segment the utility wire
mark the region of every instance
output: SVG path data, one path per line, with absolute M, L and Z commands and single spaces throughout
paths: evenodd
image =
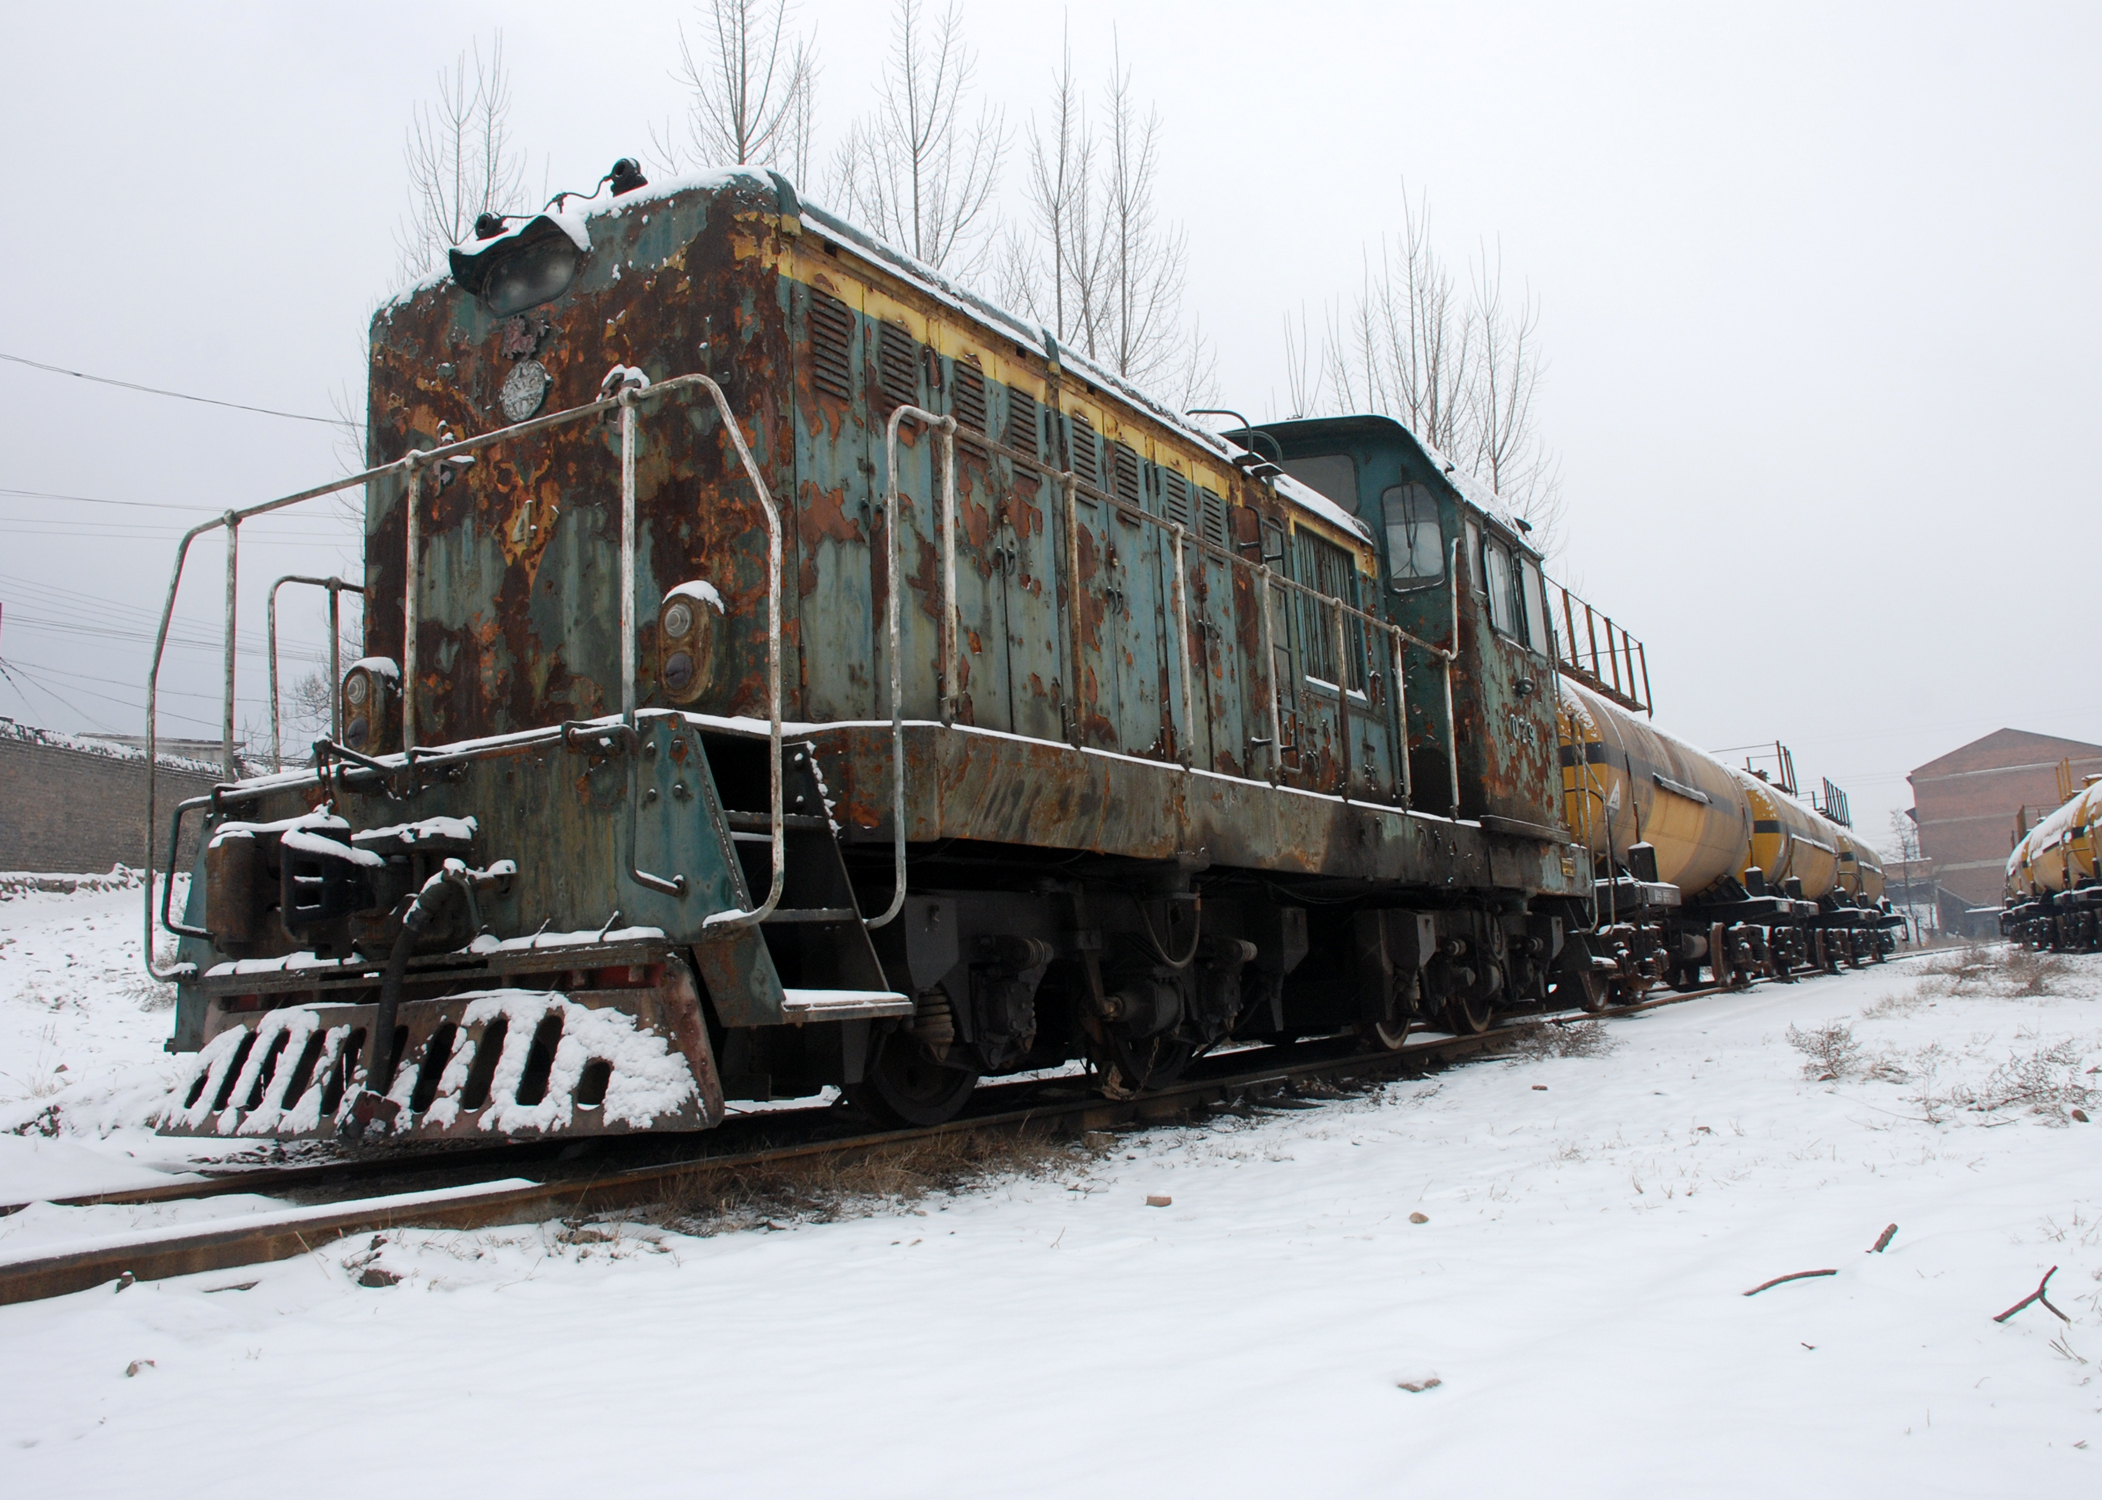
M 357 424 L 336 418 L 325 418 L 286 412 L 163 389 L 127 381 L 84 373 L 6 353 L 0 353 L 0 360 L 18 364 L 53 373 L 140 392 L 288 419 L 356 430 Z
M 170 502 L 148 502 L 90 497 L 7 487 L 0 487 L 0 497 L 49 500 L 134 508 L 168 509 L 213 514 L 212 507 L 205 504 Z

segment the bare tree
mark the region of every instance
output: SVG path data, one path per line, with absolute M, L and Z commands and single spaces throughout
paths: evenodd
M 1532 526 L 1544 549 L 1558 533 L 1562 512 L 1558 461 L 1538 435 L 1533 402 L 1545 369 L 1537 349 L 1538 304 L 1527 291 L 1515 307 L 1505 299 L 1500 247 L 1493 259 L 1485 246 L 1479 253 L 1473 278 L 1471 315 L 1477 347 L 1473 381 L 1465 396 L 1472 450 L 1468 457 L 1471 469 L 1514 506 Z
M 670 124 L 652 136 L 658 154 L 675 173 L 696 166 L 724 164 L 772 166 L 800 183 L 808 171 L 817 55 L 812 37 L 790 31 L 791 0 L 709 0 L 698 8 L 702 45 L 697 53 L 682 24 L 679 30 L 681 67 L 672 76 L 690 92 L 683 142 L 675 141 Z
M 1131 90 L 1131 75 L 1115 51 L 1108 89 L 1108 135 L 1103 224 L 1110 274 L 1111 297 L 1101 338 L 1101 357 L 1116 372 L 1136 382 L 1147 382 L 1175 363 L 1184 335 L 1179 318 L 1186 278 L 1187 235 L 1179 226 L 1161 225 L 1155 200 L 1161 127 L 1159 112 L 1150 106 L 1142 118 Z
M 1284 334 L 1287 392 L 1289 408 L 1288 419 L 1296 419 L 1313 414 L 1319 408 L 1324 381 L 1322 369 L 1314 363 L 1314 352 L 1305 308 L 1303 303 L 1298 312 L 1296 326 L 1292 314 L 1288 313 L 1284 320 Z
M 1182 324 L 1181 305 L 1186 283 L 1187 237 L 1183 229 L 1160 222 L 1157 189 L 1162 122 L 1156 109 L 1141 110 L 1121 58 L 1114 53 L 1101 134 L 1090 121 L 1086 97 L 1074 81 L 1069 46 L 1054 79 L 1047 124 L 1031 123 L 1023 222 L 1008 235 L 1000 268 L 1001 296 L 1047 324 L 1059 340 L 1136 383 L 1174 387 L 1166 393 L 1188 407 L 1207 399 L 1215 376 L 1215 359 L 1198 323 Z
M 526 160 L 509 138 L 510 86 L 504 63 L 501 31 L 493 33 L 486 61 L 479 42 L 456 58 L 450 70 L 439 72 L 437 99 L 418 106 L 408 129 L 404 155 L 409 177 L 409 207 L 396 232 L 402 282 L 414 280 L 433 267 L 446 248 L 468 241 L 480 214 L 516 209 L 525 186 Z
M 1429 217 L 1403 194 L 1403 228 L 1381 246 L 1377 270 L 1368 251 L 1364 258 L 1360 291 L 1347 311 L 1331 312 L 1324 366 L 1334 397 L 1342 407 L 1383 411 L 1398 418 L 1426 441 L 1451 456 L 1462 457 L 1466 394 L 1473 380 L 1475 348 L 1470 317 L 1455 296 L 1452 278 L 1430 242 Z
M 1048 128 L 1041 130 L 1032 118 L 1023 194 L 1024 220 L 1008 234 L 999 273 L 1001 298 L 1046 325 L 1061 344 L 1084 348 L 1092 342 L 1106 300 L 1104 238 L 1097 228 L 1094 174 L 1094 137 L 1087 120 L 1085 97 L 1074 81 L 1068 43 L 1053 85 Z
M 1375 410 L 1394 416 L 1456 465 L 1483 481 L 1533 527 L 1535 542 L 1550 551 L 1562 511 L 1557 461 L 1538 431 L 1535 400 L 1546 369 L 1537 345 L 1538 305 L 1528 291 L 1514 301 L 1505 290 L 1500 252 L 1479 251 L 1464 296 L 1431 239 L 1429 212 L 1403 194 L 1403 227 L 1372 256 L 1366 253 L 1360 289 L 1347 306 L 1330 309 L 1320 374 L 1307 394 L 1309 406 L 1325 400 L 1336 410 Z M 1287 361 L 1296 357 L 1288 336 Z
M 875 111 L 853 125 L 835 160 L 833 194 L 877 235 L 902 246 L 923 263 L 962 278 L 974 273 L 986 252 L 994 191 L 1006 142 L 1003 116 L 991 106 L 980 107 L 974 120 L 966 118 L 976 60 L 963 38 L 960 15 L 954 4 L 937 18 L 925 15 L 919 0 L 897 0 L 891 49 Z

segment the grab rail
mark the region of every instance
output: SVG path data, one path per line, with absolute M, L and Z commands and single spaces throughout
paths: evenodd
M 232 509 L 185 532 L 180 540 L 155 639 L 146 686 L 147 831 L 144 854 L 144 961 L 149 976 L 162 981 L 191 977 L 195 966 L 179 963 L 164 971 L 154 963 L 154 831 L 157 826 L 157 688 L 177 596 L 192 543 L 213 529 L 225 527 L 228 539 L 223 696 L 223 763 L 229 782 L 239 778 L 234 752 L 236 588 L 240 523 L 397 474 L 407 479 L 402 715 L 404 754 L 414 751 L 416 639 L 422 473 L 434 464 L 653 399 L 668 392 L 698 386 L 711 395 L 759 497 L 769 528 L 768 665 L 774 877 L 768 900 L 753 910 L 713 914 L 705 925 L 740 926 L 763 920 L 778 904 L 783 884 L 782 854 L 785 847 L 781 769 L 780 609 L 782 538 L 779 513 L 751 455 L 751 450 L 720 386 L 704 374 L 677 376 L 641 389 L 627 387 L 588 403 L 426 449 L 336 480 L 244 508 Z M 624 439 L 623 574 L 632 581 L 632 434 Z M 634 605 L 631 586 L 623 591 L 622 618 L 625 662 L 632 664 Z M 633 728 L 633 670 L 628 670 L 623 695 L 625 721 Z
M 722 388 L 705 374 L 680 377 L 702 385 L 711 394 L 764 511 L 769 531 L 768 634 L 769 753 L 772 870 L 769 893 L 760 906 L 744 911 L 714 913 L 704 919 L 703 927 L 733 930 L 763 922 L 779 905 L 785 882 L 785 833 L 782 772 L 781 613 L 783 546 L 781 518 Z M 626 673 L 627 720 L 633 724 L 633 670 Z M 632 512 L 632 454 L 627 460 L 625 505 Z M 632 571 L 632 527 L 627 529 L 629 554 L 624 565 Z M 633 650 L 634 630 L 629 627 L 623 637 L 630 654 Z M 628 611 L 633 609 L 632 587 L 622 595 Z M 649 392 L 624 393 L 623 399 L 646 396 L 660 387 L 652 387 Z
M 943 555 L 942 595 L 938 636 L 941 720 L 945 727 L 953 723 L 959 675 L 957 653 L 957 604 L 955 582 L 955 417 L 935 414 L 917 406 L 902 404 L 892 411 L 886 428 L 887 506 L 885 525 L 887 539 L 886 616 L 892 720 L 893 841 L 894 889 L 890 903 L 882 914 L 864 921 L 868 929 L 880 928 L 895 918 L 904 904 L 907 891 L 901 639 L 901 499 L 899 483 L 898 439 L 902 423 L 909 418 L 941 434 L 943 455 L 938 525 Z
M 341 739 L 340 594 L 345 591 L 365 594 L 365 588 L 334 577 L 324 578 L 287 574 L 274 582 L 267 597 L 266 622 L 273 767 L 281 770 L 283 766 L 280 727 L 280 703 L 276 625 L 278 590 L 289 583 L 321 587 L 328 591 L 329 613 L 329 656 L 330 740 Z
M 1077 746 L 1085 744 L 1080 676 L 1085 638 L 1078 588 L 1078 500 L 1083 492 L 1092 503 L 1107 504 L 1131 524 L 1149 526 L 1193 543 L 1200 556 L 1209 556 L 1250 574 L 1257 583 L 1311 598 L 1387 641 L 1396 685 L 1397 724 L 1394 749 L 1402 786 L 1401 807 L 1413 805 L 1413 778 L 1407 752 L 1404 647 L 1414 646 L 1441 662 L 1446 723 L 1456 743 L 1447 758 L 1450 805 L 1456 816 L 1459 806 L 1456 732 L 1453 727 L 1453 668 L 1458 656 L 1459 618 L 1458 539 L 1450 545 L 1447 573 L 1449 600 L 1449 644 L 1440 646 L 1368 611 L 1273 569 L 1267 561 L 1252 560 L 1167 518 L 1133 506 L 1045 460 L 982 435 L 972 439 L 992 455 L 1030 470 L 1061 487 L 1066 528 L 1064 565 L 1071 581 L 1067 631 L 1073 681 L 1066 689 L 1068 739 Z M 1277 783 L 1282 772 L 1281 755 L 1275 751 L 1282 729 L 1275 676 L 1275 629 L 1270 598 L 1265 592 L 1261 612 L 1263 680 L 1269 684 L 1268 726 L 1271 755 L 1270 781 Z M 1182 697 L 1185 736 L 1194 736 L 1194 708 L 1189 691 L 1186 603 L 1177 599 L 1178 624 L 1185 638 L 1178 650 L 1185 670 Z M 1177 556 L 1177 593 L 1185 591 L 1183 557 Z M 945 558 L 945 576 L 953 597 L 953 555 Z

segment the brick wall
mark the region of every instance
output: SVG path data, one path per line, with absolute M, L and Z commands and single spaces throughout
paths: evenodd
M 57 735 L 0 719 L 0 871 L 100 873 L 118 864 L 136 868 L 142 863 L 145 837 L 146 770 L 144 753 Z M 164 863 L 167 822 L 178 802 L 207 792 L 222 776 L 216 768 L 163 758 L 157 780 L 161 827 L 155 833 L 156 865 Z M 186 870 L 195 857 L 196 815 L 191 815 L 179 864 Z
M 1974 907 L 1999 906 L 2004 890 L 2004 865 L 2010 850 L 2018 811 L 2028 807 L 2030 824 L 2058 804 L 2058 766 L 2070 759 L 2076 790 L 2085 774 L 2102 774 L 2102 746 L 2004 728 L 1915 770 L 1910 774 L 1922 854 L 1933 861 L 1940 887 Z

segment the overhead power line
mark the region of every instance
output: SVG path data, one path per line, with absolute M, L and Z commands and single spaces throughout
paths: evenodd
M 152 502 L 91 497 L 0 486 L 0 497 L 49 500 L 131 508 L 169 509 L 204 514 L 216 513 L 209 504 L 170 502 Z
M 76 371 L 10 354 L 0 353 L 1 360 L 53 373 L 140 392 L 270 416 L 356 430 L 357 424 L 338 418 L 326 418 L 271 409 L 148 386 L 143 384 Z

